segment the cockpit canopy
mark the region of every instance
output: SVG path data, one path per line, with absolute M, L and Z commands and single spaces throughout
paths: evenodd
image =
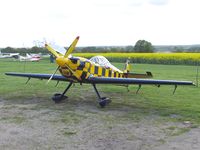
M 99 65 L 106 68 L 110 68 L 115 71 L 117 71 L 121 73 L 123 72 L 117 68 L 110 63 L 104 56 L 95 56 L 91 58 L 90 61 Z

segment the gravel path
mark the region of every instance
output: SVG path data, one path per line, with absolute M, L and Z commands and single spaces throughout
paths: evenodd
M 129 108 L 128 106 L 124 106 L 115 108 L 107 108 L 103 109 L 99 108 L 93 103 L 89 101 L 77 101 L 70 103 L 65 102 L 55 105 L 52 101 L 41 99 L 14 100 L 6 100 L 0 99 L 0 149 L 15 149 L 23 150 L 36 149 L 40 150 L 53 149 L 87 150 L 91 149 L 104 150 L 147 150 L 151 149 L 158 150 L 167 150 L 171 149 L 176 150 L 198 150 L 200 147 L 200 128 L 191 128 L 190 125 L 183 123 L 171 122 L 167 122 L 160 117 L 155 115 L 143 116 L 135 115 L 133 108 Z

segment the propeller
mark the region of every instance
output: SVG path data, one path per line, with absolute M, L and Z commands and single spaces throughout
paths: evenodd
M 60 66 L 58 66 L 56 70 L 51 76 L 48 80 L 46 84 L 48 84 L 56 73 L 60 68 Z
M 46 44 L 45 43 L 45 47 L 56 57 L 57 65 L 60 60 L 61 63 L 64 59 L 68 59 L 68 57 L 74 50 L 77 43 L 79 39 L 79 36 L 76 37 L 76 38 L 69 47 L 66 52 L 64 56 L 64 57 L 57 53 L 56 50 L 53 49 L 50 45 Z M 74 71 L 66 64 L 66 66 L 72 73 L 76 78 L 80 80 L 80 78 L 78 74 Z M 48 84 L 56 73 L 60 68 L 60 65 L 59 65 L 56 70 L 51 76 L 48 80 L 47 83 Z

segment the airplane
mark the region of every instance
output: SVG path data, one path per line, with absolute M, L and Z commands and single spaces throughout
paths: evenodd
M 19 53 L 2 53 L 0 50 L 0 58 L 11 58 L 16 55 L 19 55 Z
M 33 61 L 38 62 L 41 58 L 42 57 L 38 54 L 28 54 L 27 52 L 26 56 L 16 55 L 12 56 L 12 57 L 21 61 L 28 61 L 35 62 Z
M 58 66 L 53 74 L 25 73 L 7 72 L 6 75 L 16 76 L 23 77 L 27 77 L 28 79 L 26 83 L 32 78 L 47 79 L 47 83 L 52 80 L 56 80 L 57 84 L 61 81 L 65 81 L 69 82 L 69 83 L 65 90 L 61 93 L 57 93 L 53 95 L 52 99 L 55 103 L 59 103 L 63 100 L 67 98 L 66 93 L 74 83 L 80 83 L 81 85 L 84 83 L 92 85 L 97 96 L 100 107 L 104 107 L 112 101 L 106 97 L 102 97 L 96 87 L 97 84 L 108 84 L 125 85 L 129 85 L 134 84 L 139 86 L 136 92 L 137 94 L 140 89 L 142 85 L 155 85 L 159 87 L 161 85 L 174 85 L 175 87 L 173 92 L 174 94 L 178 85 L 194 85 L 192 81 L 186 81 L 166 80 L 162 80 L 148 79 L 153 77 L 152 72 L 146 72 L 146 74 L 130 73 L 130 62 L 131 61 L 127 60 L 124 71 L 122 71 L 111 64 L 105 57 L 101 56 L 95 56 L 91 59 L 87 59 L 82 57 L 75 57 L 71 55 L 74 50 L 77 43 L 79 39 L 78 35 L 69 47 L 65 53 L 63 50 L 57 49 L 51 45 L 46 43 L 45 46 L 49 52 L 51 52 L 55 57 L 56 62 Z M 57 74 L 58 69 L 61 75 Z

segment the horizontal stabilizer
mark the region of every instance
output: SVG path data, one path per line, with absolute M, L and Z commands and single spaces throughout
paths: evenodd
M 124 73 L 124 76 L 128 78 L 152 78 L 153 76 L 151 72 L 146 72 L 146 74 L 132 73 Z

